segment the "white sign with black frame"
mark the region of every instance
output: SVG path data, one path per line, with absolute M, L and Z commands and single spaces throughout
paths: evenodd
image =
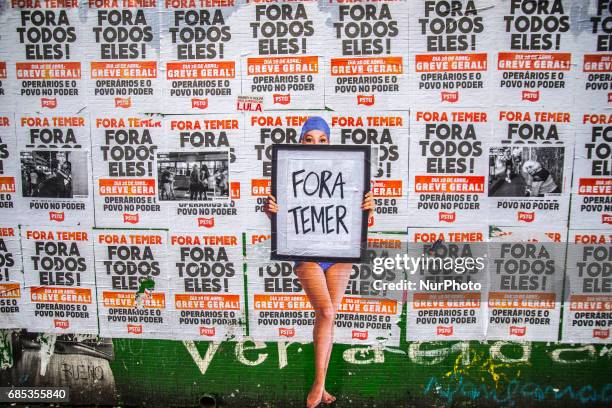
M 279 210 L 272 218 L 272 232 L 271 259 L 320 262 L 336 262 L 359 263 L 363 261 L 367 242 L 367 213 L 361 209 L 365 193 L 369 190 L 370 180 L 370 146 L 288 145 L 273 145 L 272 178 L 272 193 L 276 198 Z

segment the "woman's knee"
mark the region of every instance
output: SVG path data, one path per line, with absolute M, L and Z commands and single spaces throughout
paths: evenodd
M 316 315 L 317 318 L 326 321 L 333 322 L 336 316 L 336 311 L 331 303 L 329 306 L 326 306 L 315 311 Z

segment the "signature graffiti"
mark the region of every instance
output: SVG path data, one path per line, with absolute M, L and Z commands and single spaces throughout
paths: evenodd
M 475 383 L 461 376 L 457 376 L 442 380 L 433 375 L 424 387 L 423 395 L 435 395 L 443 399 L 448 406 L 456 399 L 477 400 L 481 399 L 509 406 L 515 406 L 518 400 L 553 401 L 563 400 L 570 401 L 576 401 L 584 404 L 600 402 L 607 402 L 612 400 L 612 383 L 608 383 L 603 386 L 599 390 L 590 385 L 575 387 L 571 385 L 556 387 L 552 385 L 543 385 L 532 382 L 527 382 L 519 380 L 510 380 L 505 387 L 493 387 L 483 383 Z

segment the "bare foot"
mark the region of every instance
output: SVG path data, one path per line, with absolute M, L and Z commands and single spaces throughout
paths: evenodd
M 314 408 L 318 406 L 321 402 L 323 395 L 324 391 L 324 387 L 322 386 L 314 385 L 313 383 L 313 386 L 307 397 L 307 408 Z
M 336 399 L 336 397 L 332 395 L 325 390 L 323 391 L 322 402 L 325 404 L 329 404 L 333 403 Z

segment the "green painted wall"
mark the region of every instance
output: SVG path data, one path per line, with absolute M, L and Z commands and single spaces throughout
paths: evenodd
M 491 342 L 438 342 L 408 343 L 402 340 L 401 347 L 383 350 L 360 346 L 336 345 L 332 355 L 328 379 L 328 390 L 338 397 L 337 407 L 482 406 L 610 406 L 612 402 L 612 347 L 603 345 L 568 345 L 537 343 Z M 114 339 L 116 358 L 111 365 L 120 402 L 125 404 L 198 406 L 201 395 L 214 394 L 219 407 L 302 407 L 313 375 L 312 365 L 313 351 L 312 344 L 234 342 L 216 343 Z

